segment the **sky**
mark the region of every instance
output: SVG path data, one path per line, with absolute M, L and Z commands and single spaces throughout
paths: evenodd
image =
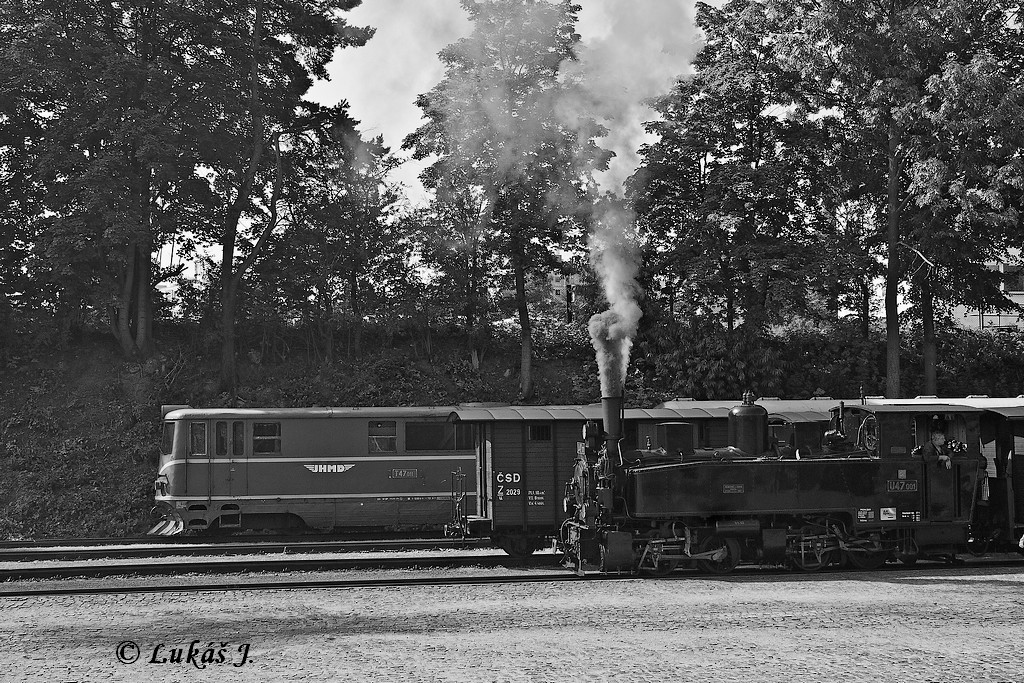
M 611 170 L 599 179 L 605 189 L 616 191 L 637 165 L 636 150 L 646 137 L 640 123 L 653 117 L 653 112 L 640 104 L 642 99 L 667 92 L 677 77 L 685 73 L 701 42 L 694 24 L 692 0 L 576 0 L 582 7 L 577 28 L 584 42 L 579 66 L 593 96 L 588 104 L 613 132 L 600 143 L 617 153 Z M 363 47 L 339 50 L 329 67 L 330 80 L 315 84 L 308 97 L 329 106 L 347 99 L 352 116 L 361 122 L 363 137 L 382 135 L 386 144 L 404 160 L 408 155 L 400 150 L 402 139 L 422 123 L 415 98 L 428 91 L 443 78 L 443 67 L 436 55 L 443 47 L 470 33 L 472 27 L 458 0 L 363 0 L 363 4 L 346 14 L 349 24 L 376 27 L 376 35 Z M 416 178 L 426 163 L 405 163 L 392 178 L 407 186 L 414 205 L 426 203 L 424 191 Z

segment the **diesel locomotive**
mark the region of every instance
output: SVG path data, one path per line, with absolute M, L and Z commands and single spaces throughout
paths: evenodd
M 166 406 L 160 460 L 155 485 L 156 516 L 160 519 L 150 534 L 171 535 L 184 531 L 313 529 L 384 530 L 442 530 L 453 517 L 453 500 L 458 497 L 462 504 L 474 504 L 476 448 L 471 427 L 450 422 L 451 407 L 197 409 L 184 406 Z
M 621 397 L 603 398 L 603 436 L 595 423 L 589 423 L 564 496 L 565 521 L 559 534 L 567 565 L 581 574 L 586 568 L 659 574 L 685 563 L 711 573 L 727 573 L 741 562 L 795 567 L 809 572 L 839 562 L 865 569 L 876 567 L 894 556 L 910 563 L 923 556 L 950 555 L 963 549 L 969 538 L 979 479 L 982 407 L 923 401 L 910 405 L 840 404 L 832 410 L 830 428 L 818 448 L 800 448 L 772 437 L 768 412 L 749 395 L 729 413 L 729 448 L 695 449 L 686 430 L 662 430 L 664 441 L 646 449 L 622 449 Z M 948 457 L 930 457 L 927 443 L 936 431 L 949 440 Z

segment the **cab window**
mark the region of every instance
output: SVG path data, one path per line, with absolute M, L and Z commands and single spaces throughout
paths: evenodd
M 397 452 L 397 426 L 395 421 L 371 421 L 368 425 L 368 452 Z
M 244 423 L 239 421 L 231 422 L 231 430 L 229 438 L 229 423 L 221 421 L 216 423 L 216 455 L 221 456 L 225 456 L 229 454 L 229 443 L 230 445 L 230 455 L 235 456 L 242 456 L 244 453 Z
M 236 421 L 232 423 L 232 454 L 236 456 L 244 455 L 244 449 L 245 423 L 240 421 Z

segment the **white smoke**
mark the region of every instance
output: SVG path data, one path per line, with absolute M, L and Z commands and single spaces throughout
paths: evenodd
M 625 180 L 637 170 L 641 145 L 652 140 L 642 125 L 656 116 L 645 100 L 668 93 L 680 77 L 687 73 L 701 42 L 695 25 L 693 3 L 676 0 L 635 0 L 597 3 L 603 16 L 595 21 L 611 28 L 605 35 L 585 40 L 578 50 L 579 60 L 562 62 L 561 73 L 575 87 L 559 103 L 557 111 L 565 124 L 577 127 L 582 139 L 591 132 L 580 123 L 592 117 L 610 131 L 598 143 L 615 154 L 606 171 L 595 170 L 594 177 L 603 189 L 621 196 Z M 589 240 L 591 263 L 602 284 L 610 309 L 591 318 L 588 327 L 599 367 L 602 396 L 619 396 L 622 392 L 633 342 L 642 312 L 637 302 L 642 291 L 636 280 L 640 265 L 639 241 L 635 232 L 635 216 L 618 202 L 605 201 L 594 210 L 595 228 Z
M 604 202 L 599 209 L 600 213 L 597 225 L 589 240 L 591 262 L 603 286 L 609 309 L 591 317 L 588 328 L 596 354 L 600 377 L 602 396 L 617 396 L 622 393 L 632 345 L 641 315 L 641 309 L 636 301 L 641 291 L 636 279 L 640 263 L 639 245 L 633 226 L 633 215 L 616 203 Z
M 694 3 L 687 0 L 610 0 L 588 2 L 581 15 L 580 30 L 584 37 L 578 49 L 578 61 L 564 61 L 559 72 L 576 85 L 575 95 L 562 99 L 559 110 L 564 122 L 571 126 L 588 117 L 594 117 L 609 129 L 609 134 L 600 140 L 601 145 L 615 153 L 607 171 L 595 174 L 603 189 L 620 194 L 623 182 L 638 168 L 640 147 L 653 138 L 644 130 L 643 123 L 655 118 L 655 112 L 644 101 L 669 92 L 678 78 L 691 71 L 691 62 L 701 45 L 701 38 L 694 21 Z M 587 29 L 595 30 L 604 26 L 604 34 L 587 36 Z

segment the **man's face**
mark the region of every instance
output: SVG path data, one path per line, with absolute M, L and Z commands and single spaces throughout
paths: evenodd
M 932 433 L 931 440 L 934 446 L 941 446 L 945 445 L 946 441 L 946 436 L 942 433 Z

